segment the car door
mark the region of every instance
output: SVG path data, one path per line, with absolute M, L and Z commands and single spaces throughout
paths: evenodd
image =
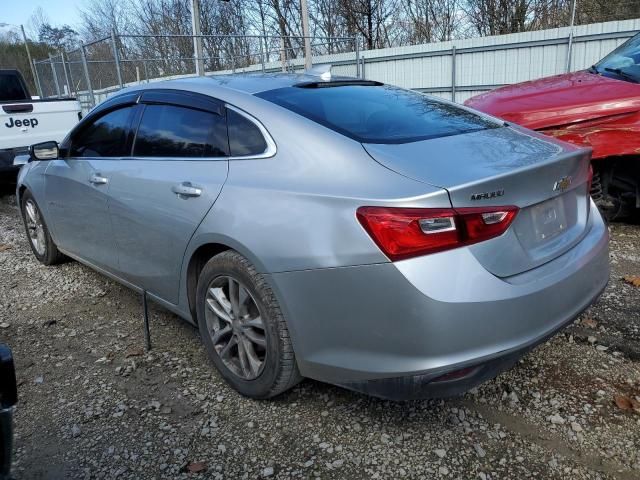
M 121 105 L 101 112 L 74 131 L 62 149 L 62 158 L 51 161 L 45 172 L 45 188 L 48 213 L 57 244 L 63 250 L 95 265 L 113 271 L 117 266 L 117 254 L 107 206 L 110 181 L 105 172 L 113 169 L 112 163 L 118 164 L 121 157 L 128 154 L 127 146 L 131 122 L 134 116 L 135 105 Z
M 135 137 L 132 157 L 121 160 L 114 169 L 105 173 L 110 179 L 109 210 L 119 257 L 120 275 L 126 280 L 171 303 L 177 303 L 181 265 L 187 245 L 193 233 L 219 195 L 228 173 L 228 143 L 224 105 L 206 96 L 172 91 L 145 91 L 140 100 L 139 125 Z

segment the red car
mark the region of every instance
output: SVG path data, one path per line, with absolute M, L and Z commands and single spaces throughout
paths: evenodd
M 578 145 L 591 147 L 593 151 L 594 180 L 591 193 L 594 199 L 609 220 L 640 208 L 640 34 L 636 34 L 588 70 L 559 75 L 507 86 L 474 97 L 464 102 L 467 106 Z

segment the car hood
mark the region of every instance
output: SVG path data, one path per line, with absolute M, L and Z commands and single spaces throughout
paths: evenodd
M 633 83 L 610 78 L 584 71 L 579 71 L 506 86 L 471 98 L 465 102 L 467 106 L 495 116 L 524 126 L 531 129 L 541 129 L 595 119 L 600 117 L 640 111 L 640 84 Z

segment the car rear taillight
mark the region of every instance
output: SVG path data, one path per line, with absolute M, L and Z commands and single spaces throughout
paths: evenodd
M 513 206 L 478 208 L 438 209 L 379 207 L 367 206 L 358 208 L 357 217 L 364 228 L 383 252 L 393 261 L 434 253 L 480 242 L 499 236 L 504 233 L 512 222 L 519 208 Z

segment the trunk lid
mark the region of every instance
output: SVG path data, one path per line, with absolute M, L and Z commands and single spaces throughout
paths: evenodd
M 516 205 L 520 210 L 509 230 L 503 236 L 468 247 L 485 268 L 498 277 L 511 276 L 536 267 L 557 257 L 579 242 L 586 232 L 589 208 L 588 182 L 590 151 L 574 147 L 517 127 L 482 130 L 467 134 L 402 144 L 365 144 L 364 148 L 377 161 L 388 168 L 407 177 L 448 190 L 453 208 Z

